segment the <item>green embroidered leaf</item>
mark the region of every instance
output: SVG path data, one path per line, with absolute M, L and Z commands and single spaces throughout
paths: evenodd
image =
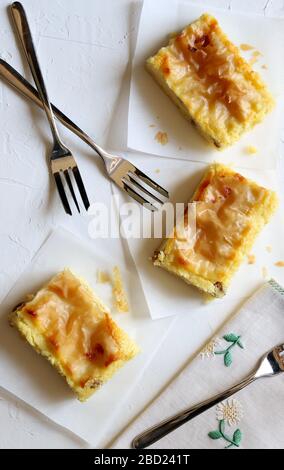
M 212 439 L 216 440 L 221 438 L 222 436 L 222 435 L 217 429 L 216 431 L 212 431 L 208 433 L 208 436 Z
M 237 342 L 239 339 L 239 337 L 232 333 L 226 335 L 225 336 L 224 334 L 223 339 L 225 339 L 225 341 L 230 342 Z
M 226 367 L 230 367 L 230 365 L 231 365 L 233 361 L 232 356 L 229 350 L 224 356 L 224 363 Z
M 240 429 L 238 429 L 234 432 L 233 439 L 234 443 L 237 445 L 239 445 L 242 439 L 242 433 Z
M 242 349 L 244 349 L 244 345 L 242 344 L 240 340 L 238 340 L 236 344 Z

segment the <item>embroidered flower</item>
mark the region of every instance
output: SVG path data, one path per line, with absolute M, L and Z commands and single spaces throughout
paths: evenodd
M 215 349 L 220 345 L 221 341 L 221 339 L 217 337 L 216 337 L 206 344 L 202 350 L 201 349 L 200 356 L 203 358 L 201 359 L 210 358 L 214 358 L 215 356 Z
M 224 361 L 224 365 L 229 368 L 233 362 L 233 356 L 231 350 L 237 346 L 242 349 L 245 349 L 241 341 L 241 336 L 234 333 L 229 333 L 224 335 L 222 339 L 215 337 L 201 350 L 200 355 L 202 359 L 207 358 L 214 358 L 215 355 L 223 355 Z M 230 343 L 224 349 L 218 350 L 217 348 L 222 342 L 224 339 L 226 343 Z
M 240 422 L 243 416 L 243 409 L 241 404 L 238 400 L 234 399 L 230 399 L 217 405 L 216 410 L 216 414 L 218 421 L 223 420 L 227 422 L 229 426 L 236 425 Z
M 225 448 L 240 447 L 241 442 L 243 437 L 242 431 L 238 428 L 233 432 L 233 435 L 228 435 L 226 431 L 226 422 L 229 426 L 236 425 L 239 423 L 243 416 L 243 409 L 241 404 L 238 400 L 234 399 L 230 399 L 225 402 L 221 403 L 216 406 L 216 417 L 218 421 L 218 428 L 208 433 L 209 438 L 213 440 L 224 440 L 227 444 Z

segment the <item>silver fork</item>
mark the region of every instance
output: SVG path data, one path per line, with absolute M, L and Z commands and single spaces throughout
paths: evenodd
M 90 205 L 86 191 L 77 165 L 75 159 L 70 151 L 62 141 L 59 135 L 52 110 L 50 102 L 37 56 L 27 18 L 24 8 L 18 1 L 11 5 L 11 10 L 13 19 L 28 62 L 41 99 L 42 105 L 46 113 L 50 126 L 53 138 L 53 147 L 50 158 L 51 162 L 51 168 L 62 203 L 67 214 L 72 215 L 72 213 L 64 187 L 62 177 L 65 177 L 70 192 L 79 213 L 80 209 L 72 183 L 69 171 L 73 173 L 76 182 L 84 205 L 87 211 Z
M 162 187 L 130 162 L 119 156 L 108 153 L 101 147 L 89 136 L 57 108 L 53 105 L 51 105 L 54 114 L 59 121 L 82 140 L 98 154 L 103 160 L 109 178 L 121 189 L 129 194 L 135 200 L 151 210 L 154 211 L 169 198 L 168 192 Z M 12 86 L 43 109 L 43 105 L 39 94 L 29 82 L 11 66 L 0 58 L 0 76 Z
M 231 396 L 246 387 L 259 378 L 275 376 L 284 371 L 284 344 L 275 347 L 263 356 L 254 370 L 246 378 L 236 385 L 217 395 L 211 398 L 177 414 L 167 419 L 138 435 L 132 442 L 132 448 L 141 449 L 148 447 L 175 430 L 176 429 L 215 405 Z

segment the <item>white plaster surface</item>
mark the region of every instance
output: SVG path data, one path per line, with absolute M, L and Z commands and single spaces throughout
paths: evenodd
M 24 0 L 24 4 L 28 13 L 52 101 L 56 104 L 103 145 L 122 150 L 125 146 L 125 136 L 129 74 L 129 61 L 134 48 L 139 16 L 139 2 L 123 0 Z M 66 219 L 50 183 L 45 157 L 49 136 L 48 128 L 42 114 L 0 81 L 0 301 L 4 297 L 50 230 L 53 225 L 63 225 L 68 229 L 86 234 L 87 218 Z M 80 448 L 85 445 L 72 435 L 67 434 L 14 397 L 0 389 L 0 448 Z M 166 341 L 127 406 L 117 418 L 123 427 L 133 415 L 134 399 L 135 395 L 135 407 L 143 408 L 177 371 L 182 365 L 169 356 L 169 349 Z M 91 186 L 92 176 L 101 170 L 101 166 L 84 144 L 64 130 L 62 135 L 80 160 L 81 171 L 87 176 L 90 199 L 107 198 L 110 194 L 110 186 L 102 175 L 100 187 Z M 27 68 L 22 61 L 7 12 L 8 1 L 0 0 L 0 56 L 30 78 Z M 284 0 L 205 0 L 204 5 L 212 5 L 232 10 L 247 11 L 276 16 L 284 16 Z M 161 360 L 167 360 L 167 367 L 161 372 Z M 280 169 L 279 175 L 283 186 L 284 172 Z M 125 122 L 125 126 L 117 126 L 118 122 Z

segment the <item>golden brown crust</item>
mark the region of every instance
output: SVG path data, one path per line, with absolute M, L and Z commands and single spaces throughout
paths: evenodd
M 147 68 L 165 91 L 180 109 L 186 118 L 194 123 L 203 136 L 217 148 L 221 149 L 237 141 L 244 132 L 249 130 L 262 120 L 267 113 L 272 109 L 274 102 L 266 87 L 260 77 L 242 57 L 238 48 L 230 42 L 221 29 L 216 19 L 210 15 L 204 14 L 180 33 L 171 38 L 169 45 L 163 48 L 154 56 L 147 59 Z
M 275 193 L 260 186 L 221 164 L 214 164 L 209 167 L 194 194 L 191 201 L 196 203 L 196 238 L 192 244 L 192 238 L 180 239 L 175 228 L 171 237 L 165 240 L 159 250 L 154 255 L 153 260 L 154 266 L 159 266 L 181 278 L 186 282 L 195 286 L 204 292 L 214 297 L 221 297 L 225 294 L 233 274 L 238 268 L 246 255 L 250 252 L 256 237 L 276 209 L 278 201 Z M 185 217 L 185 229 L 189 224 L 187 211 Z
M 138 353 L 138 349 L 134 342 L 115 323 L 110 316 L 108 310 L 95 295 L 86 283 L 72 274 L 68 269 L 57 275 L 30 300 L 18 307 L 10 316 L 10 322 L 36 351 L 48 359 L 51 363 L 65 379 L 80 401 L 84 401 L 90 396 L 121 367 Z

